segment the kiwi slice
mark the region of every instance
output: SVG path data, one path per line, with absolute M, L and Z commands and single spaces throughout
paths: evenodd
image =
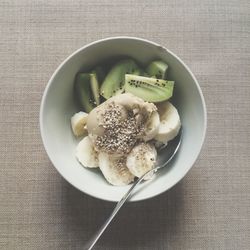
M 101 86 L 100 93 L 103 97 L 107 99 L 124 91 L 125 75 L 126 74 L 132 74 L 136 73 L 136 70 L 138 70 L 138 67 L 134 60 L 130 59 L 123 59 L 125 60 L 121 60 L 114 65 L 108 73 L 105 78 Z
M 98 78 L 97 80 L 97 75 L 95 73 L 91 73 L 90 76 L 90 84 L 91 88 L 94 101 L 94 104 L 99 105 L 100 103 L 99 85 Z
M 156 61 L 152 61 L 148 66 L 146 69 L 146 71 L 150 76 L 154 76 L 158 79 L 166 79 L 168 66 L 165 62 L 158 60 Z
M 99 85 L 100 86 L 104 79 L 106 74 L 104 68 L 101 66 L 99 65 L 95 67 L 92 71 L 92 73 L 96 74 L 96 75 Z
M 148 77 L 138 76 L 130 74 L 126 74 L 125 77 L 125 92 L 129 92 L 141 98 L 145 101 L 152 102 L 160 102 L 164 101 L 168 99 L 172 96 L 173 92 L 174 85 L 174 81 L 170 81 Z
M 87 73 L 78 73 L 75 80 L 75 92 L 79 103 L 84 110 L 85 111 L 88 113 L 95 107 L 94 101 L 92 96 L 91 87 L 91 75 Z

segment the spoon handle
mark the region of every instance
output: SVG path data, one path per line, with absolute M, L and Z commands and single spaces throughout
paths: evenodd
M 160 169 L 164 167 L 170 162 L 177 152 L 180 146 L 181 142 L 181 138 L 182 130 L 180 130 L 179 135 L 176 139 L 169 142 L 171 143 L 172 141 L 172 146 L 174 150 L 172 152 L 168 159 L 163 163 L 150 170 L 143 175 L 134 182 L 134 183 L 121 199 L 117 204 L 112 212 L 105 222 L 86 244 L 84 248 L 84 250 L 91 250 L 96 243 L 107 227 L 116 215 L 123 205 L 128 199 L 131 196 L 132 192 L 135 188 L 144 178 L 147 174 L 154 173 L 158 171 Z
M 149 171 L 139 178 L 136 181 L 131 187 L 117 204 L 111 214 L 107 219 L 105 222 L 99 229 L 92 237 L 85 246 L 84 249 L 85 250 L 91 250 L 96 243 L 107 227 L 116 215 L 123 205 L 131 195 L 135 187 L 142 181 L 145 176 L 151 172 L 155 172 L 160 168 L 158 167 L 155 168 Z

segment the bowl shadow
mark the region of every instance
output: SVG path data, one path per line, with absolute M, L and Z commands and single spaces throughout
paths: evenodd
M 179 228 L 181 223 L 181 215 L 184 208 L 183 196 L 184 192 L 183 182 L 180 182 L 170 190 L 154 198 L 143 201 L 126 203 L 98 241 L 94 249 L 122 249 L 137 249 L 144 245 L 151 246 L 155 246 L 155 242 L 159 242 L 174 237 L 178 237 Z M 110 214 L 116 203 L 103 201 L 89 196 L 76 189 L 66 182 L 63 186 L 65 192 L 65 206 L 67 210 L 68 218 L 66 222 L 67 230 L 74 228 L 74 237 L 79 245 L 74 247 L 81 249 L 84 245 L 102 224 Z

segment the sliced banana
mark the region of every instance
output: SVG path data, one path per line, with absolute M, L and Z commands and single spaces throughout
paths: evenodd
M 128 155 L 126 164 L 128 168 L 131 173 L 138 177 L 140 177 L 148 171 L 154 168 L 156 162 L 157 152 L 155 148 L 152 144 L 146 143 L 140 143 L 134 147 Z M 147 175 L 146 175 L 144 179 L 146 180 L 151 178 L 153 174 L 154 173 Z
M 86 127 L 88 115 L 87 113 L 81 111 L 73 115 L 71 119 L 71 124 L 72 130 L 75 136 L 79 137 L 87 134 L 87 125 Z
M 158 111 L 160 116 L 160 124 L 159 129 L 157 135 L 153 138 L 165 144 L 169 141 L 173 139 L 178 133 L 181 126 L 181 123 L 179 115 L 177 110 L 170 102 L 166 101 L 159 104 L 157 104 Z
M 135 177 L 128 169 L 126 165 L 126 158 L 122 157 L 123 158 L 115 158 L 103 152 L 100 152 L 98 157 L 99 161 L 100 168 L 104 176 L 109 183 L 116 186 L 121 186 L 126 185 L 134 181 L 134 177 Z
M 145 125 L 145 128 L 142 139 L 145 141 L 148 141 L 154 138 L 158 132 L 160 124 L 160 119 L 159 115 L 157 111 L 154 111 L 150 116 Z
M 85 167 L 92 168 L 96 168 L 99 166 L 98 159 L 98 154 L 95 150 L 91 141 L 88 136 L 86 136 L 80 141 L 76 148 L 76 157 L 81 164 Z

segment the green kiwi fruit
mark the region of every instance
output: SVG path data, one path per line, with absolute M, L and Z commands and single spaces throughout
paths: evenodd
M 154 76 L 158 79 L 166 79 L 168 66 L 165 62 L 158 60 L 157 61 L 153 61 L 147 66 L 146 71 L 149 75 L 150 76 Z
M 101 86 L 100 90 L 100 94 L 106 99 L 107 99 L 113 96 L 121 93 L 124 91 L 125 75 L 126 74 L 134 74 L 138 70 L 138 66 L 133 59 L 125 59 L 118 61 L 110 70 L 106 76 Z
M 75 84 L 75 92 L 79 103 L 81 107 L 82 108 L 88 113 L 96 106 L 93 99 L 91 87 L 91 75 L 87 73 L 79 73 L 76 75 Z
M 125 77 L 125 84 L 124 86 L 125 92 L 129 92 L 141 98 L 145 101 L 152 102 L 161 102 L 169 99 L 172 95 L 173 94 L 174 82 L 161 79 L 152 78 L 150 77 L 138 76 L 130 74 L 126 74 Z
M 90 84 L 93 97 L 94 101 L 94 105 L 95 104 L 98 106 L 100 103 L 100 99 L 99 86 L 99 82 L 97 78 L 97 75 L 95 73 L 91 73 L 90 76 Z
M 106 74 L 104 68 L 105 67 L 103 67 L 99 65 L 97 66 L 93 69 L 91 73 L 97 74 L 96 75 L 99 85 L 100 86 L 104 79 Z

